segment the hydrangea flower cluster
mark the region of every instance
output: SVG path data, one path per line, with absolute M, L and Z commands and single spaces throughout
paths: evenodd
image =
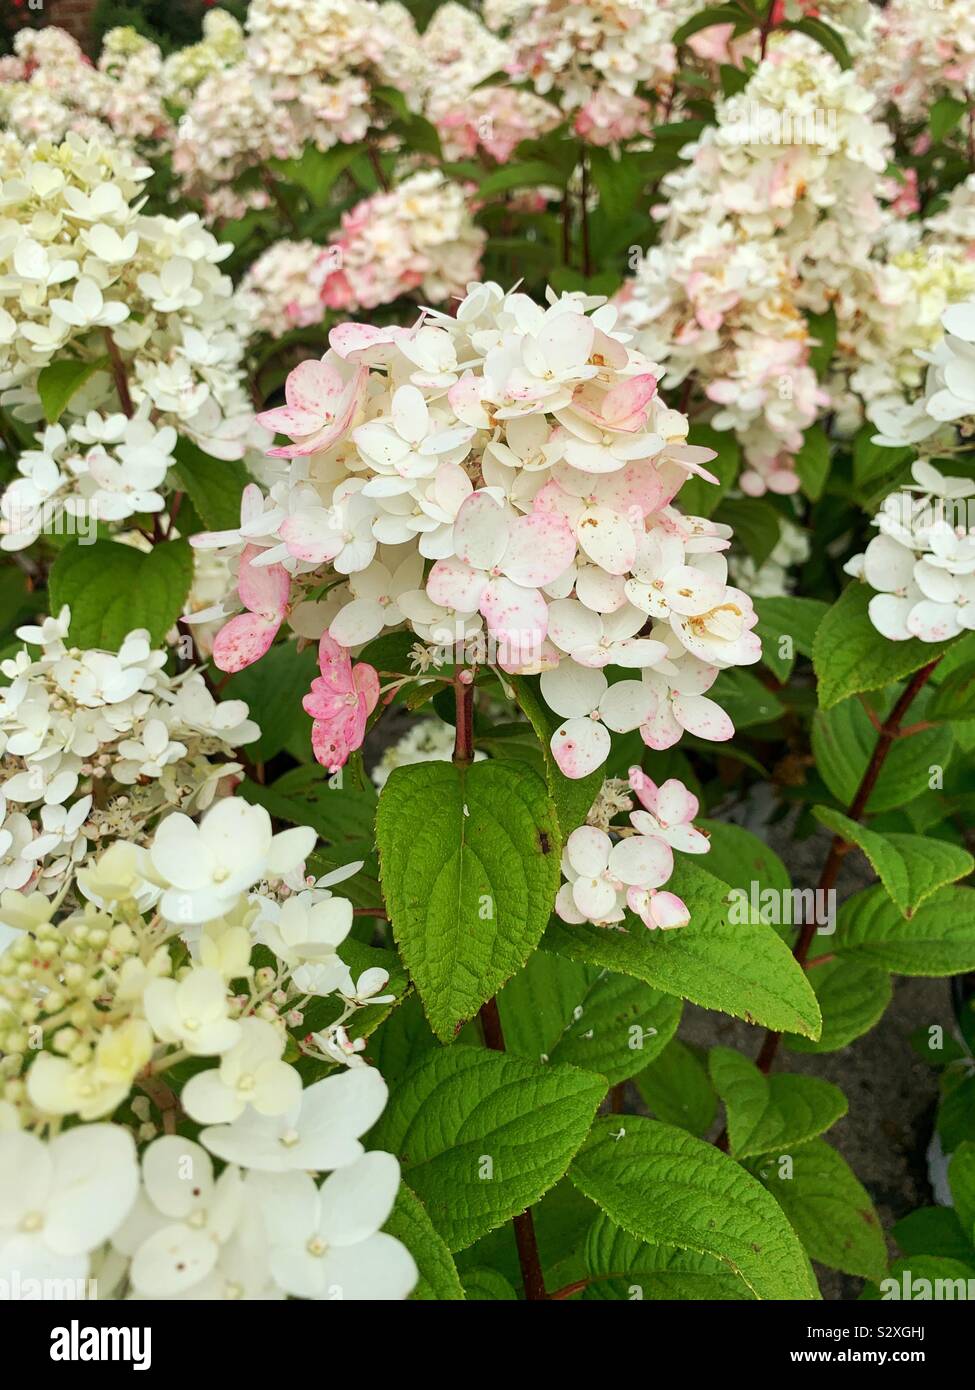
M 243 29 L 235 17 L 224 8 L 212 8 L 203 15 L 203 36 L 198 43 L 173 51 L 164 61 L 161 79 L 164 94 L 170 104 L 181 109 L 187 106 L 196 90 L 209 75 L 239 63 L 245 57 L 245 38 Z
M 857 70 L 862 83 L 877 94 L 880 105 L 892 104 L 901 118 L 907 122 L 922 121 L 934 100 L 947 95 L 968 105 L 975 90 L 975 14 L 966 0 L 939 0 L 938 4 L 916 5 L 910 0 L 891 0 L 886 6 L 872 10 L 865 41 L 857 57 Z
M 222 779 L 241 773 L 233 752 L 260 734 L 242 700 L 216 701 L 197 670 L 170 677 L 165 671 L 166 651 L 152 649 L 146 631 L 132 631 L 116 653 L 78 649 L 67 641 L 71 614 L 66 607 L 56 618 L 18 629 L 17 636 L 40 652 L 32 657 L 25 649 L 0 664 L 6 683 L 0 690 L 0 748 L 4 755 L 0 805 L 4 813 L 0 835 L 0 871 L 5 888 L 56 893 L 88 851 L 89 842 L 117 836 L 139 840 L 164 809 L 202 810 L 212 802 Z
M 437 128 L 446 156 L 451 159 L 469 158 L 481 150 L 502 164 L 522 140 L 540 138 L 563 119 L 557 107 L 532 92 L 486 79 L 503 72 L 511 60 L 511 45 L 489 31 L 476 14 L 451 0 L 438 8 L 422 37 L 423 54 L 429 70 L 423 113 Z
M 567 839 L 562 858 L 563 883 L 556 901 L 556 912 L 562 920 L 573 925 L 587 922 L 604 927 L 624 921 L 626 909 L 638 916 L 648 929 L 671 929 L 686 925 L 690 918 L 686 905 L 676 894 L 662 890 L 674 871 L 674 849 L 697 855 L 709 851 L 708 837 L 691 824 L 700 807 L 696 797 L 677 779 L 669 779 L 659 787 L 639 768 L 630 769 L 629 786 L 642 808 L 631 813 L 628 827 L 609 826 L 608 831 L 588 823 L 574 830 Z
M 360 1139 L 384 1109 L 387 1092 L 381 1076 L 361 1060 L 344 1024 L 365 1005 L 385 1003 L 386 972 L 373 968 L 355 981 L 335 951 L 352 927 L 352 905 L 329 889 L 358 864 L 309 886 L 300 875 L 316 833 L 300 826 L 274 835 L 266 810 L 229 797 L 210 810 L 199 824 L 176 812 L 163 822 L 147 849 L 121 840 L 77 875 L 81 900 L 66 914 L 40 895 L 5 893 L 0 901 L 0 1051 L 0 1168 L 9 1197 L 0 1224 L 0 1269 L 29 1277 L 104 1278 L 101 1293 L 156 1298 L 406 1298 L 418 1275 L 402 1244 L 381 1232 L 399 1187 L 399 1165 L 391 1155 L 364 1151 Z M 332 996 L 332 1023 L 298 1042 L 308 999 Z M 175 1096 L 166 1083 L 167 1070 L 188 1059 L 208 1061 Z M 131 1130 L 107 1120 L 128 1098 L 145 1148 L 139 1165 Z M 344 1069 L 306 1084 L 293 1064 L 302 1055 Z M 184 1114 L 203 1127 L 197 1143 L 175 1135 L 175 1121 Z M 274 965 L 254 966 L 251 953 L 258 942 L 273 955 Z M 88 1122 L 58 1134 L 65 1116 Z M 228 1165 L 215 1181 L 212 1157 Z
M 438 304 L 458 295 L 477 274 L 487 233 L 473 224 L 464 190 L 435 170 L 418 171 L 391 189 L 367 198 L 342 215 L 341 224 L 322 247 L 308 241 L 275 243 L 252 264 L 239 290 L 256 330 L 273 334 L 321 322 L 327 310 L 357 312 L 389 304 L 403 295 L 421 295 Z
M 941 642 L 975 629 L 975 533 L 971 500 L 975 495 L 975 482 L 967 478 L 945 477 L 929 463 L 921 459 L 912 466 L 914 485 L 888 496 L 873 523 L 880 531 L 863 553 L 850 559 L 845 570 L 877 590 L 867 609 L 874 627 L 893 642 L 914 637 L 927 642 Z
M 52 25 L 41 29 L 23 28 L 14 36 L 14 56 L 0 59 L 0 125 L 27 143 L 40 139 L 62 141 L 69 132 L 103 143 L 133 145 L 140 141 L 165 142 L 171 135 L 171 123 L 162 101 L 162 56 L 157 46 L 130 28 L 116 28 L 106 33 L 97 67 L 93 65 L 72 36 Z
M 860 313 L 872 253 L 889 219 L 880 201 L 880 184 L 890 156 L 891 133 L 872 116 L 873 95 L 800 35 L 774 36 L 767 57 L 741 92 L 718 102 L 718 118 L 686 152 L 691 162 L 663 178 L 661 242 L 643 258 L 635 278 L 621 294 L 624 323 L 637 332 L 640 348 L 667 367 L 664 386 L 677 386 L 695 372 L 707 398 L 718 406 L 712 424 L 736 431 L 747 460 L 739 484 L 748 495 L 798 490 L 794 461 L 804 432 L 829 402 L 809 362 L 814 339 L 803 311 L 823 313 L 832 305 L 839 319 L 852 320 Z
M 144 403 L 156 423 L 176 425 L 215 457 L 238 458 L 265 438 L 255 428 L 242 374 L 243 340 L 239 334 L 232 281 L 218 269 L 231 247 L 219 244 L 194 215 L 148 217 L 137 211 L 142 185 L 150 170 L 136 165 L 127 153 L 70 135 L 61 146 L 43 142 L 28 148 L 11 137 L 0 139 L 0 231 L 0 400 L 20 418 L 31 421 L 41 418 L 38 375 L 47 364 L 73 356 L 88 367 L 70 404 L 77 412 L 127 413 Z M 128 480 L 132 490 L 156 491 L 141 475 L 138 459 Z M 152 454 L 160 454 L 159 437 L 144 419 Z M 52 481 L 56 460 L 42 467 L 43 480 Z M 126 491 L 124 481 L 106 483 L 108 492 Z M 157 472 L 146 460 L 149 476 Z
M 426 68 L 415 27 L 407 9 L 391 0 L 381 5 L 371 0 L 255 0 L 248 6 L 246 43 L 240 60 L 228 66 L 218 65 L 200 82 L 179 122 L 172 163 L 187 192 L 202 199 L 213 215 L 239 215 L 250 200 L 221 188 L 249 169 L 266 164 L 267 159 L 298 156 L 308 142 L 322 150 L 363 139 L 371 125 L 382 123 L 373 107 L 372 86 L 397 88 L 416 111 L 421 106 Z
M 489 25 L 502 27 L 510 24 L 509 39 L 513 50 L 506 69 L 516 79 L 529 79 L 539 95 L 556 97 L 563 112 L 571 114 L 576 133 L 596 145 L 608 145 L 647 131 L 651 112 L 650 102 L 637 89 L 651 94 L 672 80 L 678 63 L 671 35 L 690 11 L 684 0 L 663 0 L 651 6 L 639 0 L 545 0 L 541 3 L 517 6 L 488 4 L 484 10 Z
M 156 427 L 149 418 L 148 401 L 131 418 L 122 413 L 105 416 L 93 411 L 68 427 L 52 425 L 36 438 L 40 448 L 24 451 L 17 459 L 18 478 L 6 488 L 0 501 L 0 549 L 19 550 L 31 545 L 44 530 L 59 530 L 62 514 L 71 518 L 75 531 L 82 531 L 84 522 L 121 521 L 140 513 L 159 513 L 165 504 L 162 492 L 178 436 L 172 426 Z
M 542 697 L 564 721 L 552 735 L 552 752 L 568 777 L 584 777 L 606 761 L 613 731 L 640 730 L 651 748 L 670 747 L 687 728 L 700 737 L 727 739 L 734 728 L 718 704 L 704 696 L 722 669 L 759 660 L 756 616 L 748 596 L 727 584 L 728 527 L 681 514 L 671 503 L 689 473 L 704 475 L 713 451 L 687 444 L 687 419 L 660 400 L 654 365 L 627 345 L 613 306 L 581 293 L 550 295 L 546 308 L 491 283 L 471 286 L 453 317 L 430 310 L 410 329 L 345 324 L 332 330 L 324 359 L 302 363 L 287 379 L 287 404 L 259 416 L 262 424 L 291 440 L 270 452 L 291 461 L 288 475 L 265 499 L 255 486 L 245 495 L 240 529 L 197 539 L 236 552 L 243 615 L 232 620 L 214 643 L 216 664 L 237 671 L 262 655 L 285 620 L 304 637 L 321 637 L 322 688 L 305 705 L 316 720 L 316 756 L 332 768 L 359 744 L 380 687 L 371 666 L 351 667 L 348 651 L 405 622 L 421 640 L 463 662 L 475 638 L 485 660 L 509 673 L 542 673 Z M 603 668 L 623 666 L 634 676 L 612 683 Z

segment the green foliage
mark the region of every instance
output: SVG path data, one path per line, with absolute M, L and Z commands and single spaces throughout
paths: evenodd
M 373 1145 L 399 1155 L 406 1181 L 425 1206 L 433 1224 L 450 1250 L 462 1250 L 536 1201 L 564 1175 L 573 1156 L 585 1138 L 605 1090 L 604 1079 L 568 1066 L 549 1066 L 460 1044 L 433 1052 L 402 1082 L 372 1134 Z
M 681 1130 L 660 1122 L 631 1116 L 623 1122 L 608 1118 L 600 1119 L 569 1170 L 573 1182 L 604 1211 L 611 1220 L 629 1234 L 652 1245 L 674 1247 L 714 1258 L 738 1276 L 758 1299 L 813 1299 L 819 1294 L 797 1237 L 761 1185 L 733 1160 Z M 661 1199 L 648 1202 L 645 1194 L 659 1189 Z
M 80 647 L 117 651 L 128 632 L 141 628 L 148 629 L 151 645 L 159 646 L 182 611 L 192 578 L 192 553 L 188 542 L 182 539 L 159 543 L 147 552 L 109 540 L 75 541 L 64 547 L 50 570 L 49 585 L 51 611 L 56 614 L 65 603 L 71 607 L 70 638 Z
M 394 936 L 420 995 L 433 1031 L 446 1042 L 522 966 L 542 936 L 559 882 L 560 835 L 556 813 L 542 780 L 528 766 L 499 761 L 470 765 L 430 764 L 394 770 L 381 796 L 376 825 L 384 889 Z

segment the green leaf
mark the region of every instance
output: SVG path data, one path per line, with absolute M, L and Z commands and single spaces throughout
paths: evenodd
M 540 161 L 532 161 L 524 163 L 508 163 L 487 175 L 480 184 L 478 190 L 479 199 L 487 200 L 514 188 L 546 186 L 562 187 L 565 181 L 565 175 L 556 166 Z
M 229 678 L 223 688 L 224 698 L 244 700 L 248 704 L 250 713 L 261 729 L 261 736 L 257 743 L 249 747 L 249 756 L 256 762 L 267 762 L 300 737 L 306 749 L 310 751 L 312 721 L 301 705 L 301 695 L 309 690 L 313 679 L 318 673 L 316 650 L 312 645 L 299 652 L 296 641 L 288 640 L 275 643 L 262 659 Z M 315 763 L 314 768 L 306 770 L 305 778 L 309 785 L 308 799 L 325 796 L 329 789 L 330 780 L 324 768 Z M 290 794 L 289 784 L 276 789 L 276 795 Z M 286 819 L 290 818 L 286 812 L 271 811 Z M 298 822 L 315 825 L 314 819 Z
M 177 442 L 174 453 L 176 461 L 170 471 L 179 486 L 188 496 L 201 520 L 211 530 L 236 529 L 240 523 L 240 501 L 243 490 L 250 480 L 245 467 L 240 461 L 216 459 L 206 454 L 189 440 L 181 437 Z
M 827 711 L 849 696 L 861 692 L 878 690 L 911 674 L 938 658 L 950 643 L 927 643 L 914 638 L 893 643 L 873 626 L 867 611 L 872 594 L 868 586 L 855 582 L 848 586 L 823 617 L 817 629 L 813 650 L 813 662 L 818 684 L 819 706 Z
M 716 1258 L 741 1278 L 759 1299 L 816 1299 L 818 1291 L 796 1235 L 760 1184 L 722 1152 L 674 1127 L 638 1116 L 599 1119 L 570 1169 L 570 1179 L 620 1227 L 649 1244 L 678 1247 Z
M 929 128 L 932 141 L 940 142 L 957 127 L 968 108 L 965 103 L 945 94 L 939 98 L 931 105 L 929 120 Z
M 326 151 L 309 143 L 298 158 L 273 159 L 269 162 L 272 169 L 286 181 L 299 187 L 305 192 L 314 207 L 324 207 L 335 182 L 364 147 L 356 144 L 339 144 Z
M 816 1139 L 787 1155 L 791 1163 L 768 1159 L 761 1173 L 762 1181 L 781 1206 L 810 1258 L 826 1266 L 849 1274 L 876 1280 L 884 1276 L 887 1265 L 886 1245 L 880 1222 L 869 1196 L 839 1153 L 824 1141 Z
M 465 1296 L 468 1301 L 517 1301 L 517 1295 L 511 1284 L 499 1273 L 489 1268 L 478 1267 L 464 1273 L 462 1281 Z
M 605 1079 L 565 1066 L 542 1066 L 520 1058 L 460 1045 L 430 1053 L 400 1085 L 372 1134 L 373 1146 L 398 1154 L 407 1181 L 425 1205 L 433 1223 L 451 1250 L 461 1250 L 537 1201 L 561 1178 L 587 1133 L 605 1091 Z
M 638 161 L 631 161 L 625 156 L 614 158 L 609 147 L 590 146 L 586 152 L 590 173 L 599 194 L 599 204 L 611 222 L 625 222 L 631 217 L 643 191 L 645 180 L 643 172 Z
M 752 883 L 757 884 L 759 892 L 768 888 L 783 894 L 791 888 L 790 875 L 778 855 L 754 834 L 734 824 L 699 817 L 694 824 L 709 836 L 710 851 L 696 862 L 699 866 L 733 888 L 750 893 Z
M 785 706 L 775 693 L 769 689 L 751 672 L 742 668 L 729 668 L 720 672 L 709 693 L 709 697 L 717 702 L 728 714 L 738 730 L 773 721 L 785 713 Z
M 341 850 L 351 860 L 368 854 L 374 843 L 374 824 L 378 800 L 376 792 L 368 782 L 361 787 L 338 785 L 338 774 L 330 776 L 324 768 L 316 763 L 290 770 L 270 785 L 245 784 L 249 800 L 265 806 L 272 815 L 291 824 L 312 825 L 324 842 Z
M 774 929 L 759 922 L 732 922 L 729 918 L 729 886 L 698 868 L 682 862 L 667 887 L 683 899 L 692 915 L 688 926 L 674 930 L 649 932 L 639 920 L 628 914 L 625 931 L 617 931 L 586 925 L 568 927 L 553 921 L 545 938 L 545 945 L 574 960 L 586 961 L 641 979 L 663 991 L 772 1029 L 818 1037 L 820 1026 L 818 1005 L 803 971 Z
M 794 667 L 797 653 L 812 658 L 816 632 L 829 606 L 820 600 L 785 596 L 755 599 L 754 605 L 760 619 L 755 629 L 762 641 L 762 660 L 781 683 L 787 681 Z
M 682 1009 L 680 1002 L 635 979 L 579 964 L 545 951 L 536 951 L 523 971 L 510 980 L 498 997 L 507 1051 L 550 1062 L 573 1064 L 604 1077 L 611 1086 L 632 1076 L 661 1052 L 677 1029 Z
M 449 1301 L 464 1300 L 465 1294 L 450 1251 L 434 1227 L 423 1204 L 405 1183 L 401 1182 L 393 1210 L 383 1229 L 402 1242 L 413 1256 L 419 1271 L 419 1280 L 409 1298 L 418 1301 Z
M 802 33 L 818 44 L 835 59 L 844 70 L 852 67 L 852 61 L 844 39 L 838 31 L 816 18 L 807 17 L 797 21 L 780 23 L 780 28 Z
M 560 721 L 553 717 L 541 697 L 537 677 L 507 677 L 519 706 L 531 724 L 540 741 L 545 762 L 549 792 L 556 809 L 563 840 L 576 828 L 585 822 L 586 817 L 602 785 L 603 773 L 598 770 L 581 779 L 569 779 L 562 773 L 551 754 L 550 743 L 551 736 Z
M 687 442 L 713 449 L 716 455 L 707 465 L 708 470 L 720 479 L 717 486 L 696 475 L 690 474 L 680 493 L 682 511 L 687 515 L 710 517 L 737 479 L 740 466 L 740 446 L 733 432 L 715 430 L 712 425 L 695 423 L 690 426 Z
M 703 1137 L 714 1121 L 717 1111 L 717 1097 L 706 1068 L 697 1052 L 679 1039 L 673 1038 L 657 1060 L 635 1078 L 635 1084 L 643 1100 L 656 1117 L 665 1122 L 679 1127 L 698 1137 Z
M 891 1234 L 905 1256 L 920 1255 L 932 1255 L 967 1261 L 975 1259 L 972 1243 L 963 1230 L 956 1213 L 952 1208 L 939 1206 L 918 1209 L 910 1213 L 895 1224 Z
M 790 1050 L 802 1053 L 825 1053 L 839 1050 L 867 1032 L 879 1021 L 892 997 L 891 981 L 887 971 L 853 958 L 826 961 L 810 968 L 807 973 L 822 1011 L 822 1034 L 817 1042 L 790 1034 L 784 1042 Z
M 680 46 L 697 33 L 707 28 L 723 24 L 735 24 L 738 34 L 756 26 L 754 21 L 746 17 L 740 8 L 733 4 L 723 4 L 705 9 L 681 25 L 673 34 L 672 41 L 675 45 Z
M 948 1179 L 956 1214 L 963 1231 L 967 1234 L 970 1240 L 975 1241 L 975 1143 L 967 1140 L 957 1147 L 951 1157 L 948 1172 Z
M 41 369 L 37 376 L 36 387 L 47 424 L 55 424 L 73 396 L 91 377 L 95 372 L 106 369 L 109 365 L 109 359 L 105 356 L 94 360 L 84 361 L 65 359 L 53 362 Z
M 874 443 L 872 437 L 876 432 L 875 427 L 867 423 L 854 438 L 853 457 L 853 477 L 856 488 L 862 493 L 867 489 L 867 485 L 884 480 L 884 490 L 885 494 L 893 488 L 902 469 L 915 458 L 915 452 L 911 447 L 889 448 Z
M 812 747 L 817 769 L 831 792 L 844 806 L 851 803 L 861 782 L 877 742 L 877 732 L 859 700 L 851 698 L 825 712 L 817 711 L 812 725 Z M 950 761 L 953 744 L 952 731 L 944 726 L 938 726 L 895 741 L 886 757 L 865 809 L 871 814 L 905 806 L 929 789 L 932 767 L 945 768 Z
M 736 541 L 747 551 L 757 567 L 763 565 L 779 541 L 781 529 L 780 517 L 775 507 L 763 499 L 748 498 L 744 499 L 724 499 L 715 514 L 715 519 L 733 527 Z
M 398 1008 L 394 1010 L 370 1039 L 369 1057 L 392 1090 L 416 1066 L 421 1057 L 439 1047 L 427 1023 L 419 999 L 412 993 Z
M 946 677 L 934 690 L 926 712 L 927 720 L 966 720 L 975 719 L 975 662 L 966 662 L 949 673 Z
M 816 343 L 809 351 L 809 362 L 818 378 L 822 378 L 828 370 L 835 349 L 837 338 L 837 322 L 834 308 L 830 306 L 825 313 L 819 314 L 807 310 L 805 315 L 808 325 L 810 336 Z
M 804 494 L 813 501 L 817 501 L 822 495 L 830 467 L 830 444 L 823 428 L 818 424 L 814 424 L 805 431 L 803 445 L 795 457 L 795 466 Z
M 87 545 L 76 541 L 63 548 L 49 574 L 50 611 L 56 614 L 65 603 L 71 607 L 70 640 L 80 647 L 116 651 L 130 631 L 148 628 L 151 644 L 158 646 L 181 613 L 192 580 L 193 560 L 189 542 L 182 539 L 159 543 L 148 552 L 104 539 Z
M 648 1244 L 631 1235 L 601 1213 L 590 1229 L 582 1252 L 587 1274 L 594 1280 L 583 1296 L 588 1300 L 675 1300 L 690 1301 L 751 1300 L 754 1296 L 746 1283 L 722 1261 L 712 1256 L 670 1247 Z
M 975 1260 L 966 1262 L 937 1256 L 921 1254 L 893 1261 L 883 1281 L 883 1292 L 868 1285 L 860 1297 L 867 1299 L 895 1296 L 900 1300 L 929 1302 L 933 1298 L 940 1300 L 967 1299 L 975 1276 Z M 892 1296 L 892 1287 L 897 1287 L 898 1293 Z
M 786 1151 L 823 1133 L 847 1112 L 848 1106 L 844 1094 L 829 1082 L 810 1076 L 783 1074 L 764 1075 L 752 1061 L 727 1047 L 713 1047 L 709 1055 L 709 1068 L 713 1082 L 726 1108 L 730 1153 L 737 1158 Z
M 938 977 L 975 970 L 975 889 L 956 886 L 942 889 L 924 903 L 910 920 L 904 917 L 879 885 L 857 894 L 843 903 L 839 911 L 834 947 L 836 953 L 909 976 Z
M 561 840 L 555 811 L 542 780 L 525 764 L 489 760 L 466 767 L 445 763 L 406 766 L 394 770 L 380 797 L 376 826 L 383 885 L 394 935 L 420 995 L 432 1029 L 443 1042 L 451 1040 L 464 1022 L 524 964 L 542 936 L 559 885 Z
M 890 832 L 882 834 L 863 826 L 834 810 L 821 806 L 813 808 L 813 813 L 821 823 L 848 842 L 860 848 L 881 880 L 888 893 L 906 917 L 912 916 L 920 904 L 940 888 L 970 874 L 975 868 L 975 859 L 966 851 L 946 841 L 920 836 Z

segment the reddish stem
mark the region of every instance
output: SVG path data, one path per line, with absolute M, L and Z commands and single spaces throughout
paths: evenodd
M 872 755 L 853 799 L 846 813 L 849 819 L 859 822 L 865 811 L 893 742 L 900 736 L 900 725 L 907 711 L 941 659 L 937 658 L 916 672 L 900 695 L 887 719 L 881 724 Z M 821 901 L 820 894 L 825 894 L 834 888 L 842 862 L 851 845 L 837 834 L 833 839 L 816 889 L 815 900 Z M 804 923 L 793 949 L 794 957 L 803 968 L 807 968 L 809 951 L 819 923 L 814 912 L 811 920 Z M 769 1072 L 776 1056 L 781 1038 L 781 1033 L 767 1031 L 756 1062 L 763 1074 Z
M 130 418 L 134 415 L 134 408 L 129 388 L 125 367 L 118 348 L 110 329 L 106 328 L 103 331 L 114 382 L 122 409 L 126 416 Z
M 531 1208 L 513 1217 L 513 1226 L 526 1299 L 531 1302 L 547 1299 Z M 479 1015 L 486 1047 L 494 1051 L 505 1053 L 505 1040 L 496 998 L 492 998 L 483 1003 Z

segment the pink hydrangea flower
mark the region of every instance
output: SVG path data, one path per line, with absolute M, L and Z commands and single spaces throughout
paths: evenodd
M 321 360 L 306 360 L 289 373 L 285 387 L 286 405 L 263 412 L 256 417 L 265 428 L 290 436 L 292 443 L 267 450 L 269 455 L 287 458 L 308 455 L 324 451 L 346 434 L 364 394 L 368 375 L 367 369 L 360 366 L 351 367 L 331 349 Z
M 276 564 L 260 566 L 253 563 L 264 552 L 258 547 L 249 544 L 242 553 L 238 577 L 238 593 L 247 611 L 232 618 L 218 633 L 213 646 L 213 660 L 218 669 L 230 673 L 236 673 L 260 659 L 269 649 L 285 617 L 290 594 L 291 578 L 283 566 Z
M 379 700 L 379 679 L 375 668 L 365 662 L 352 666 L 350 653 L 326 633 L 320 640 L 318 658 L 321 675 L 312 682 L 311 692 L 303 698 L 303 708 L 313 718 L 312 745 L 316 759 L 331 773 L 337 772 L 346 762 L 351 753 L 363 744 L 367 720 Z

